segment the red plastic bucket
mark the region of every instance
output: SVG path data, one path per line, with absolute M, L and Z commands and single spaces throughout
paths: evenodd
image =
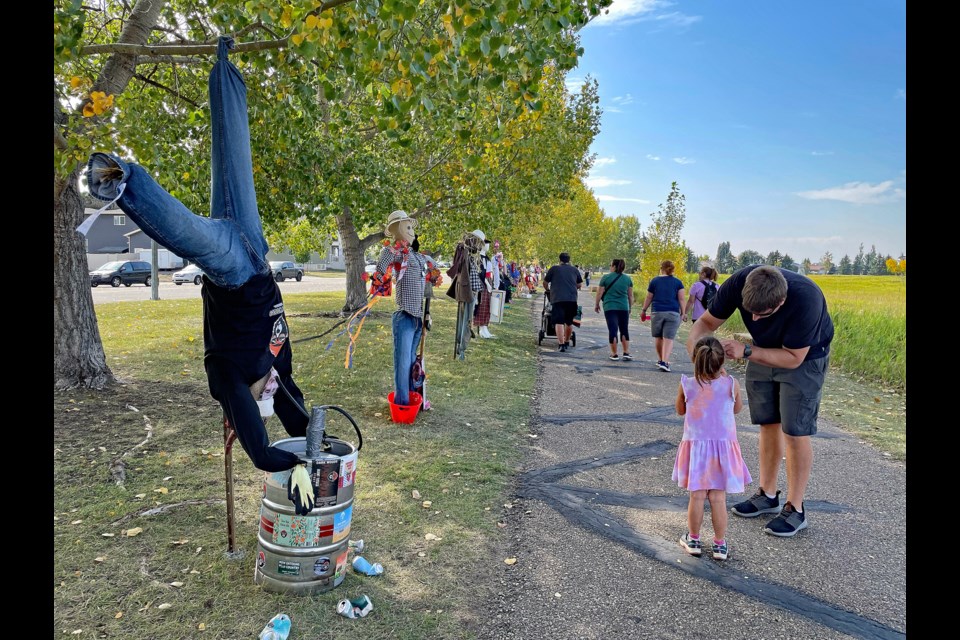
M 388 401 L 390 405 L 391 418 L 393 422 L 411 424 L 413 423 L 420 409 L 422 402 L 422 395 L 412 391 L 409 394 L 411 405 L 399 405 L 394 403 L 395 392 L 388 393 Z

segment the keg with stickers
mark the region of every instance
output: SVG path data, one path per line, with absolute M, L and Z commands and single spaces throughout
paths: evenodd
M 362 445 L 362 436 L 356 423 L 348 413 L 335 406 L 313 407 L 306 436 L 282 439 L 271 445 L 296 454 L 307 466 L 313 490 L 314 504 L 308 514 L 299 516 L 288 492 L 292 470 L 266 473 L 263 484 L 254 582 L 267 591 L 306 594 L 320 593 L 333 589 L 343 581 L 348 567 L 348 542 L 353 512 L 358 455 Z M 325 434 L 325 413 L 327 409 L 338 411 L 350 420 L 358 436 L 358 446 Z

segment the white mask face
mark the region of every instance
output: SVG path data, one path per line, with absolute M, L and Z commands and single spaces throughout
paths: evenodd
M 415 238 L 414 228 L 415 229 L 414 221 L 408 220 L 400 221 L 396 226 L 396 231 L 398 239 L 403 240 L 411 244 Z

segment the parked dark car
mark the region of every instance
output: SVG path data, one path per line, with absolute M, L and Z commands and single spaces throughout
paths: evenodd
M 272 261 L 269 263 L 276 281 L 281 282 L 288 278 L 295 278 L 297 282 L 303 279 L 303 270 L 290 261 Z
M 118 287 L 122 284 L 128 287 L 135 283 L 141 283 L 147 286 L 151 285 L 151 266 L 149 262 L 141 261 L 114 261 L 105 264 L 96 270 L 90 272 L 91 284 L 94 288 L 101 284 L 109 284 L 114 287 Z

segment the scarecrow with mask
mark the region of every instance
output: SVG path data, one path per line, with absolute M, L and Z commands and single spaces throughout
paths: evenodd
M 384 230 L 387 237 L 377 263 L 376 275 L 383 279 L 391 271 L 397 309 L 392 316 L 392 330 L 394 341 L 394 404 L 410 406 L 410 391 L 413 385 L 412 372 L 423 329 L 423 303 L 427 262 L 424 256 L 410 247 L 415 239 L 416 220 L 410 217 L 405 211 L 397 210 L 389 215 Z
M 210 393 L 221 405 L 225 419 L 256 468 L 275 473 L 293 468 L 290 487 L 307 510 L 313 504 L 308 472 L 296 454 L 269 445 L 264 418 L 276 414 L 290 437 L 305 437 L 309 418 L 302 393 L 292 378 L 292 353 L 282 297 L 266 258 L 268 246 L 263 233 L 255 195 L 246 100 L 246 86 L 238 69 L 228 59 L 228 50 L 234 47 L 232 38 L 223 37 L 218 41 L 217 60 L 208 79 L 212 137 L 210 217 L 196 215 L 160 186 L 143 168 L 113 155 L 94 153 L 87 164 L 87 183 L 93 197 L 115 203 L 154 241 L 201 267 L 205 274 L 201 294 L 203 302 L 204 362 Z

